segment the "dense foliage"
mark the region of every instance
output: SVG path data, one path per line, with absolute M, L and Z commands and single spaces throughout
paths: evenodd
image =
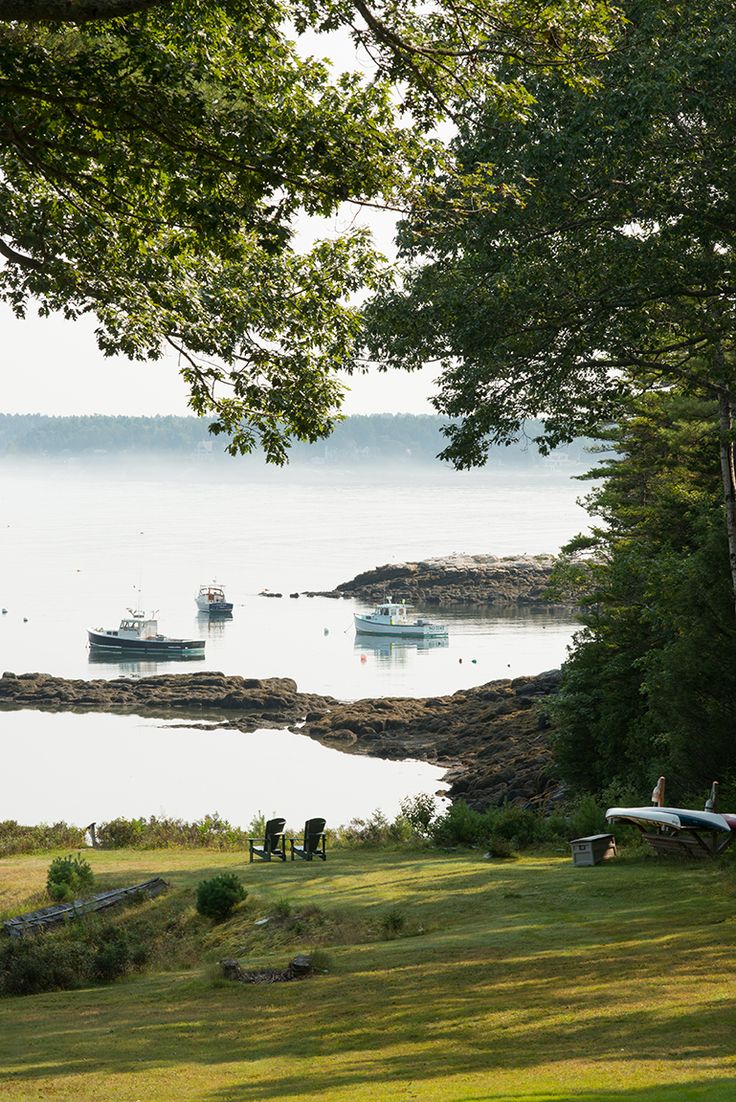
M 84 829 L 62 822 L 51 824 L 41 824 L 33 826 L 25 826 L 14 820 L 0 821 L 0 857 L 18 853 L 47 851 L 54 849 L 65 849 L 84 846 Z
M 436 407 L 451 417 L 446 454 L 461 467 L 484 463 L 488 442 L 513 439 L 525 418 L 545 416 L 542 444 L 553 445 L 621 415 L 631 397 L 675 385 L 716 400 L 710 414 L 722 432 L 711 437 L 717 464 L 720 449 L 734 590 L 736 586 L 736 505 L 732 425 L 736 385 L 736 290 L 732 276 L 736 250 L 736 145 L 732 139 L 736 108 L 736 3 L 732 0 L 628 0 L 622 6 L 627 19 L 615 49 L 593 66 L 598 84 L 582 90 L 531 72 L 527 85 L 535 98 L 524 117 L 507 115 L 491 100 L 460 128 L 455 152 L 465 166 L 494 164 L 496 176 L 510 184 L 523 180 L 523 202 L 506 201 L 463 218 L 452 217 L 458 189 L 449 175 L 435 210 L 417 209 L 399 230 L 406 266 L 403 282 L 377 296 L 369 309 L 374 354 L 397 366 L 414 367 L 431 359 L 444 365 Z
M 336 371 L 351 364 L 361 319 L 349 299 L 359 289 L 379 286 L 381 260 L 367 233 L 358 227 L 301 247 L 293 235 L 297 216 L 333 217 L 344 202 L 402 209 L 422 182 L 432 181 L 439 165 L 454 173 L 452 159 L 429 129 L 462 99 L 498 98 L 511 113 L 527 101 L 516 75 L 498 76 L 498 59 L 511 51 L 576 79 L 591 52 L 604 47 L 608 5 L 554 0 L 542 9 L 527 0 L 501 0 L 490 13 L 473 3 L 461 14 L 455 0 L 439 0 L 428 15 L 417 0 L 398 5 L 387 0 L 145 0 L 13 0 L 0 8 L 0 252 L 0 295 L 21 317 L 36 302 L 42 313 L 61 311 L 70 318 L 94 311 L 102 351 L 155 360 L 167 350 L 177 353 L 195 412 L 214 415 L 213 432 L 228 434 L 232 451 L 249 451 L 259 438 L 268 459 L 281 463 L 291 439 L 316 440 L 330 433 L 343 392 Z M 306 55 L 298 34 L 351 30 L 370 52 L 372 72 L 332 73 L 329 63 Z M 482 174 L 462 173 L 468 190 L 492 194 Z M 420 203 L 433 202 L 431 187 Z
M 605 440 L 616 452 L 592 474 L 605 480 L 589 497 L 589 510 L 602 521 L 591 536 L 573 541 L 560 568 L 561 580 L 585 595 L 585 624 L 566 667 L 555 713 L 559 727 L 556 752 L 562 774 L 579 791 L 607 792 L 615 802 L 626 792 L 638 802 L 647 796 L 657 776 L 665 773 L 673 800 L 703 801 L 713 778 L 732 787 L 736 779 L 736 634 L 731 597 L 712 403 L 675 393 L 643 399 Z

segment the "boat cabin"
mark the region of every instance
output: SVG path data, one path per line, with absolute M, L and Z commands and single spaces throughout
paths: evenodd
M 158 625 L 156 619 L 146 618 L 141 614 L 126 618 L 121 619 L 117 634 L 119 637 L 137 639 L 150 639 L 155 638 L 158 634 Z
M 408 623 L 407 612 L 410 607 L 404 603 L 399 603 L 393 602 L 389 598 L 375 609 L 373 613 L 365 618 L 392 625 L 400 625 Z
M 226 602 L 224 590 L 222 587 L 213 585 L 201 586 L 199 593 L 199 597 L 204 598 L 209 602 L 213 603 L 222 602 Z

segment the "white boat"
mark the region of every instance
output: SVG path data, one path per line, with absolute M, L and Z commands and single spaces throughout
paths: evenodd
M 199 611 L 210 614 L 224 614 L 231 613 L 233 608 L 233 603 L 227 601 L 225 595 L 223 587 L 213 582 L 212 584 L 201 586 L 195 600 Z
M 130 617 L 123 617 L 117 630 L 99 628 L 87 630 L 90 647 L 99 652 L 105 651 L 118 654 L 142 654 L 175 657 L 185 657 L 200 658 L 204 657 L 205 639 L 177 639 L 164 636 L 158 633 L 158 623 L 153 613 L 149 618 L 140 610 L 129 609 Z
M 354 615 L 356 631 L 361 634 L 398 636 L 423 639 L 448 635 L 447 625 L 431 622 L 422 618 L 410 619 L 407 614 L 411 607 L 404 602 L 395 602 L 389 597 L 371 613 Z

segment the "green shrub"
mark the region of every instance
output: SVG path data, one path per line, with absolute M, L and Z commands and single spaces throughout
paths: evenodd
M 432 825 L 432 838 L 438 846 L 454 846 L 458 845 L 473 846 L 481 845 L 493 833 L 486 814 L 475 811 L 462 800 L 452 804 L 445 814 L 437 818 Z
M 97 835 L 101 845 L 107 848 L 132 848 L 140 844 L 145 828 L 145 819 L 131 819 L 117 818 L 98 826 Z
M 509 859 L 514 857 L 512 846 L 509 840 L 500 835 L 492 835 L 488 841 L 488 856 L 495 859 Z
M 292 912 L 292 908 L 290 902 L 283 898 L 276 901 L 271 908 L 271 913 L 272 917 L 278 920 L 285 920 L 289 918 Z
M 109 982 L 125 974 L 130 968 L 133 962 L 131 948 L 124 930 L 112 927 L 104 931 L 97 946 L 92 963 L 92 972 L 95 979 L 104 982 Z
M 68 902 L 92 890 L 94 882 L 94 877 L 91 866 L 87 860 L 78 854 L 55 858 L 49 868 L 47 878 L 47 892 L 52 900 Z
M 57 989 L 70 989 L 82 985 L 87 979 L 91 971 L 92 951 L 83 943 L 41 936 L 15 940 L 6 945 L 0 953 L 0 992 L 5 995 L 29 995 Z
M 407 797 L 401 801 L 400 807 L 402 816 L 410 825 L 414 834 L 422 839 L 430 835 L 432 823 L 437 815 L 437 806 L 435 797 L 424 792 L 411 797 Z
M 382 933 L 385 939 L 391 939 L 396 937 L 405 930 L 406 922 L 406 916 L 404 912 L 400 907 L 394 906 L 381 916 L 380 924 Z
M 84 846 L 84 829 L 62 822 L 51 824 L 41 824 L 34 826 L 24 826 L 13 820 L 0 821 L 0 857 L 20 853 L 37 852 L 47 850 L 65 848 L 69 849 Z
M 199 914 L 211 918 L 216 921 L 222 921 L 230 915 L 237 904 L 247 898 L 247 892 L 242 883 L 233 873 L 226 873 L 204 881 L 200 882 L 197 889 L 197 897 L 196 908 Z
M 330 953 L 318 948 L 311 951 L 310 955 L 313 972 L 318 973 L 325 974 L 330 972 L 332 967 L 332 959 Z
M 588 795 L 580 799 L 572 808 L 570 814 L 570 839 L 579 837 L 583 837 L 604 832 L 606 828 L 605 819 L 605 809 L 600 806 L 592 795 Z
M 193 822 L 154 816 L 147 818 L 130 819 L 118 818 L 102 824 L 98 827 L 98 839 L 104 848 L 126 848 L 153 849 L 177 846 L 196 848 L 213 848 L 223 850 L 238 850 L 246 848 L 250 831 L 235 827 L 215 812 Z
M 498 838 L 502 838 L 514 843 L 520 848 L 528 847 L 538 840 L 541 832 L 541 819 L 531 811 L 513 806 L 495 809 L 495 814 L 491 816 L 493 835 Z

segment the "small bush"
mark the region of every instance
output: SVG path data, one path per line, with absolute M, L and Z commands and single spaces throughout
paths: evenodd
M 92 964 L 93 977 L 103 982 L 110 982 L 125 974 L 130 968 L 133 962 L 131 949 L 128 939 L 123 930 L 112 928 L 104 932 L 97 947 Z
M 94 875 L 88 861 L 80 855 L 69 855 L 54 859 L 49 868 L 47 878 L 47 892 L 52 900 L 68 902 L 92 890 L 94 882 Z
M 283 898 L 276 901 L 271 908 L 271 914 L 273 918 L 283 921 L 289 918 L 292 912 L 292 908 L 290 902 Z
M 481 845 L 488 837 L 492 831 L 486 815 L 472 809 L 463 801 L 454 802 L 446 813 L 435 820 L 432 826 L 432 837 L 435 843 L 440 846 L 454 846 L 458 845 L 473 846 Z
M 488 841 L 488 856 L 494 859 L 511 859 L 514 855 L 510 841 L 500 835 L 492 835 Z
M 312 968 L 315 973 L 320 973 L 325 974 L 331 972 L 332 962 L 330 954 L 321 949 L 315 949 L 310 954 Z
M 391 939 L 396 937 L 404 931 L 406 924 L 406 917 L 404 911 L 398 907 L 392 907 L 381 916 L 380 924 L 382 933 L 385 939 Z
M 420 838 L 426 838 L 430 835 L 432 823 L 437 816 L 437 804 L 434 796 L 423 792 L 412 797 L 405 798 L 400 804 L 401 814 L 411 827 L 414 834 Z
M 132 819 L 116 818 L 99 826 L 97 833 L 100 844 L 107 848 L 132 848 L 140 844 L 145 831 L 146 821 L 142 819 Z
M 581 798 L 573 807 L 570 814 L 570 838 L 583 837 L 604 832 L 606 827 L 605 820 L 605 810 L 597 802 L 593 796 L 589 795 Z
M 490 821 L 492 836 L 498 839 L 503 838 L 521 848 L 529 847 L 540 838 L 541 819 L 531 811 L 514 806 L 510 806 L 494 809 L 485 815 Z
M 247 898 L 247 892 L 242 883 L 233 873 L 226 873 L 204 881 L 200 882 L 197 889 L 197 897 L 196 908 L 199 914 L 211 918 L 215 921 L 222 921 L 230 915 L 237 904 Z

